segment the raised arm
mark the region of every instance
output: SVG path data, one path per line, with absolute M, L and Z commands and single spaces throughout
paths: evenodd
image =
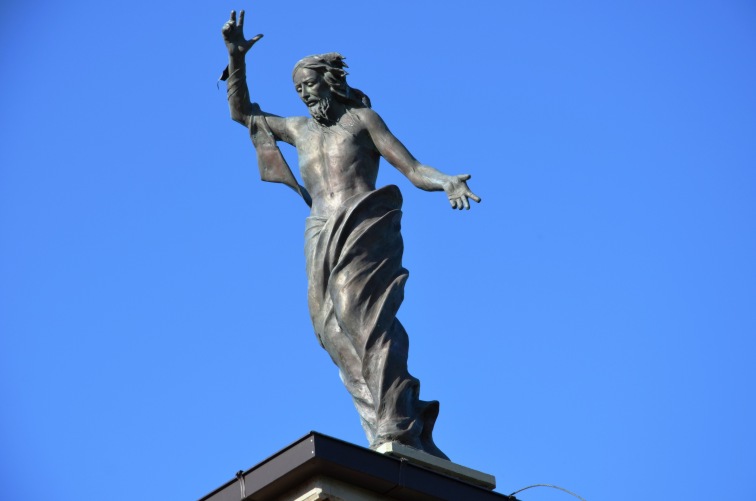
M 468 174 L 460 175 L 447 175 L 429 166 L 423 164 L 413 157 L 407 149 L 390 131 L 380 116 L 370 109 L 359 109 L 360 115 L 364 122 L 379 153 L 392 165 L 405 175 L 416 187 L 428 191 L 445 191 L 453 209 L 470 209 L 468 198 L 480 203 L 481 199 L 471 192 L 467 186 L 466 181 L 472 177 Z
M 243 32 L 245 10 L 240 10 L 237 23 L 236 11 L 232 11 L 230 18 L 223 26 L 222 33 L 229 55 L 229 64 L 224 73 L 222 79 L 227 79 L 227 94 L 231 118 L 246 127 L 250 127 L 252 117 L 261 115 L 266 117 L 267 122 L 276 140 L 282 140 L 294 145 L 294 133 L 292 127 L 291 120 L 261 111 L 257 104 L 250 101 L 249 92 L 246 79 L 246 64 L 245 57 L 249 49 L 264 36 L 259 34 L 249 40 L 245 39 Z
M 249 49 L 264 35 L 260 34 L 249 40 L 244 39 L 243 32 L 244 17 L 245 13 L 242 9 L 239 14 L 239 19 L 237 23 L 235 10 L 231 12 L 230 19 L 224 25 L 222 29 L 223 38 L 229 54 L 229 64 L 222 78 L 227 78 L 227 92 L 231 118 L 242 125 L 249 126 L 250 117 L 255 114 L 249 97 L 249 93 L 246 81 L 246 66 L 245 57 Z

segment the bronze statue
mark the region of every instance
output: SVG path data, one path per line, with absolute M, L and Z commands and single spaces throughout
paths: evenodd
M 229 65 L 221 79 L 226 79 L 231 119 L 249 128 L 263 180 L 284 183 L 296 191 L 311 207 L 305 230 L 305 249 L 310 316 L 318 339 L 339 369 L 341 378 L 351 395 L 372 449 L 392 440 L 448 460 L 434 444 L 431 433 L 440 408 L 437 401 L 426 402 L 419 399 L 419 381 L 407 372 L 408 337 L 397 317 L 408 272 L 401 265 L 403 246 L 400 228 L 402 198 L 397 186 L 375 187 L 380 157 L 384 157 L 421 190 L 445 192 L 453 209 L 470 209 L 469 199 L 481 202 L 467 187 L 468 175 L 447 175 L 417 161 L 387 127 L 364 93 L 347 85 L 344 59 L 338 52 L 311 56 L 298 61 L 293 70 L 294 88 L 310 112 L 310 117 L 280 117 L 263 111 L 249 99 L 245 73 L 245 54 L 263 35 L 247 40 L 243 36 L 244 10 L 239 13 L 238 23 L 234 11 L 221 30 L 229 53 Z M 298 184 L 276 145 L 276 140 L 296 146 L 303 186 Z

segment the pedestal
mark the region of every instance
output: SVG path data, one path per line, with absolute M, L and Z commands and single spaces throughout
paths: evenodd
M 398 444 L 386 444 L 382 453 L 363 448 L 316 432 L 312 432 L 248 470 L 204 497 L 200 501 L 386 501 L 394 500 L 417 501 L 511 501 L 515 498 L 491 491 L 496 482 L 492 476 L 455 464 Z

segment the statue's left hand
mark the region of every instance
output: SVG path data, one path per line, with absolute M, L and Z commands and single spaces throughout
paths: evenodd
M 472 193 L 468 187 L 466 181 L 472 177 L 468 174 L 460 175 L 450 176 L 448 181 L 444 185 L 444 190 L 448 198 L 453 209 L 470 209 L 468 198 L 473 200 L 478 203 L 482 200 L 479 197 Z
M 241 9 L 237 23 L 236 12 L 232 11 L 229 21 L 226 22 L 222 28 L 222 34 L 226 45 L 230 55 L 236 55 L 245 54 L 263 35 L 259 34 L 249 40 L 244 39 L 243 30 L 245 11 Z

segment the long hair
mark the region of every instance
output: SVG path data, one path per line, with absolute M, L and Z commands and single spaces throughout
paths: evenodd
M 343 69 L 349 66 L 344 61 L 345 58 L 339 53 L 334 52 L 330 53 L 308 56 L 297 62 L 292 73 L 293 78 L 297 70 L 304 68 L 310 69 L 318 72 L 329 86 L 331 91 L 338 100 L 345 104 L 360 108 L 371 108 L 371 103 L 369 97 L 358 89 L 350 87 L 345 80 L 348 73 Z

